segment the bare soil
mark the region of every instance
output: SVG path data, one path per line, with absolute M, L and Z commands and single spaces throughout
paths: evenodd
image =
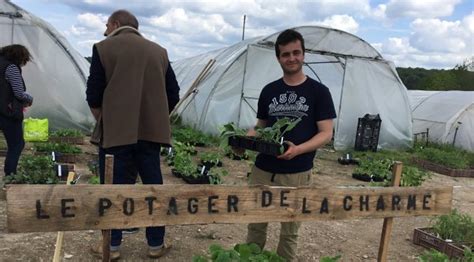
M 319 222 L 305 222 L 300 230 L 298 249 L 298 261 L 318 261 L 320 257 L 342 254 L 342 261 L 376 261 L 383 221 L 382 219 L 355 220 Z M 166 242 L 174 246 L 169 253 L 158 260 L 166 262 L 177 261 L 191 261 L 194 255 L 205 254 L 212 243 L 217 243 L 227 248 L 245 241 L 247 228 L 245 224 L 205 225 L 170 226 L 166 228 Z M 11 234 L 7 233 L 6 216 L 6 204 L 4 193 L 0 188 L 0 261 L 50 261 L 54 253 L 57 233 L 43 233 Z M 431 218 L 427 217 L 395 218 L 391 238 L 388 261 L 414 261 L 425 249 L 412 243 L 413 229 L 429 226 Z M 341 154 L 329 149 L 323 149 L 318 152 L 313 173 L 313 184 L 326 187 L 341 185 L 366 185 L 368 184 L 351 178 L 353 166 L 345 166 L 338 164 L 336 160 Z M 456 178 L 434 174 L 431 180 L 424 182 L 426 186 L 441 185 L 454 186 L 453 207 L 474 217 L 474 178 Z M 99 242 L 100 236 L 98 231 L 65 232 L 62 261 L 100 261 L 89 252 L 91 246 Z M 143 228 L 138 233 L 124 236 L 121 251 L 123 261 L 153 261 L 145 256 L 147 248 Z M 232 185 L 245 185 L 251 162 L 245 161 L 237 161 L 226 158 L 223 162 L 230 175 L 224 178 L 224 183 Z M 81 176 L 79 183 L 86 183 L 91 174 L 87 167 L 87 162 L 95 157 L 96 149 L 91 145 L 83 145 L 84 154 L 82 154 L 80 162 L 76 164 L 76 170 Z M 268 239 L 266 249 L 275 250 L 277 245 L 279 232 L 279 223 L 270 223 Z M 171 175 L 170 168 L 162 161 L 162 170 L 166 184 L 183 184 L 183 181 Z M 211 148 L 205 148 L 200 151 L 215 150 Z M 24 153 L 30 153 L 27 148 Z M 0 160 L 3 165 L 4 158 Z

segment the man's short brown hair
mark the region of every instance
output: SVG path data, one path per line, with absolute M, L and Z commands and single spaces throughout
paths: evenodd
M 139 25 L 137 18 L 130 12 L 126 10 L 121 9 L 114 12 L 113 12 L 109 18 L 109 21 L 118 21 L 120 24 L 120 26 L 129 26 L 138 29 Z

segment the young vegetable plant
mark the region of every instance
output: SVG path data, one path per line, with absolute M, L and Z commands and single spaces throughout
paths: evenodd
M 208 261 L 217 262 L 223 261 L 227 262 L 240 261 L 245 262 L 243 261 L 279 262 L 283 262 L 286 260 L 281 257 L 274 252 L 262 250 L 256 244 L 252 243 L 253 244 L 239 244 L 235 245 L 233 249 L 224 249 L 219 245 L 213 244 L 209 247 L 209 251 L 210 255 L 206 256 L 194 256 L 192 261 L 195 262 L 210 262 Z
M 204 152 L 200 154 L 200 157 L 201 163 L 207 166 L 212 167 L 217 166 L 221 166 L 222 164 L 221 160 L 222 158 L 221 154 L 218 152 Z
M 53 137 L 81 137 L 85 136 L 78 130 L 74 129 L 59 129 L 59 130 L 52 132 L 50 136 Z
M 20 159 L 17 173 L 13 175 L 7 176 L 4 178 L 5 184 L 57 184 L 59 180 L 54 170 L 54 163 L 50 156 L 39 156 L 25 155 Z
M 293 119 L 287 117 L 278 119 L 271 127 L 256 127 L 255 129 L 258 138 L 268 142 L 281 143 L 282 138 L 284 138 L 285 133 L 291 131 L 301 120 L 301 118 Z
M 208 174 L 210 184 L 222 184 L 222 179 L 223 177 L 228 175 L 228 171 L 222 168 L 214 168 L 211 170 L 209 170 L 207 176 Z
M 72 145 L 64 143 L 35 143 L 35 148 L 37 152 L 55 152 L 67 154 L 80 154 L 82 151 L 79 147 Z
M 199 173 L 197 173 L 197 166 L 192 160 L 191 156 L 185 152 L 181 151 L 182 152 L 176 152 L 176 154 L 174 158 L 174 170 L 183 176 L 186 176 L 195 178 L 198 177 Z

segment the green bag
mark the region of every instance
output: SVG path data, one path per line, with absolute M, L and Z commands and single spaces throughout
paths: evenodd
M 24 125 L 24 140 L 28 142 L 43 142 L 48 141 L 48 130 L 49 128 L 48 119 L 42 119 L 28 118 L 23 121 Z

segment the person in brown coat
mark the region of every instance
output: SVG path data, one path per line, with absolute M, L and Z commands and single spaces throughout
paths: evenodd
M 104 154 L 110 154 L 114 156 L 114 165 L 113 184 L 134 184 L 138 173 L 144 184 L 163 184 L 160 166 L 160 145 L 170 145 L 170 123 L 169 114 L 177 103 L 179 99 L 179 88 L 165 48 L 144 38 L 138 30 L 138 21 L 134 15 L 125 10 L 117 10 L 108 19 L 105 33 L 106 39 L 94 45 L 89 78 L 87 84 L 87 101 L 97 122 L 91 142 L 96 142 L 99 146 L 101 183 L 104 179 Z M 146 236 L 149 248 L 148 256 L 154 258 L 160 257 L 167 253 L 170 247 L 164 243 L 165 227 L 146 227 Z M 111 230 L 111 259 L 117 259 L 121 256 L 119 250 L 122 238 L 122 230 Z M 101 247 L 95 247 L 92 251 L 98 254 L 102 253 Z

